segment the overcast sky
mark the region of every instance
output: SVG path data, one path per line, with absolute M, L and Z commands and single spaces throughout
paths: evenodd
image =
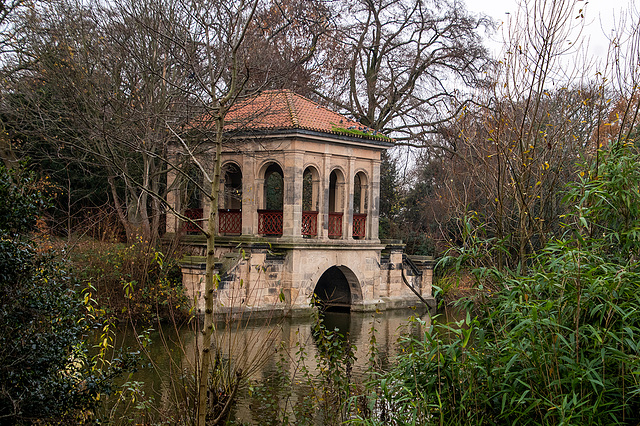
M 585 25 L 584 36 L 589 38 L 589 50 L 602 58 L 606 55 L 608 44 L 605 34 L 611 34 L 616 18 L 621 11 L 627 10 L 634 0 L 584 0 L 578 1 L 579 7 L 584 9 Z M 518 7 L 518 0 L 466 0 L 467 10 L 476 13 L 483 13 L 495 19 L 499 25 L 507 22 L 510 16 L 515 17 Z M 499 53 L 502 37 L 501 26 L 493 36 L 494 42 L 488 43 L 489 47 L 493 50 L 496 55 Z

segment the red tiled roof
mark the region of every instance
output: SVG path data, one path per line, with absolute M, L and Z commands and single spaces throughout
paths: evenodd
M 304 97 L 287 90 L 264 91 L 253 98 L 244 101 L 233 107 L 227 114 L 225 129 L 230 131 L 245 129 L 255 130 L 282 129 L 303 129 L 334 134 L 342 134 L 369 139 L 389 139 L 384 136 L 365 126 L 328 109 Z

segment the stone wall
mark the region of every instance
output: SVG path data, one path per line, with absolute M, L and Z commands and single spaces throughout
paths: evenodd
M 430 264 L 426 262 L 420 264 L 424 269 L 417 271 L 407 269 L 403 263 L 402 244 L 385 246 L 364 241 L 356 241 L 349 243 L 307 244 L 303 243 L 278 246 L 256 243 L 239 248 L 233 245 L 222 245 L 216 249 L 216 257 L 220 260 L 217 266 L 221 278 L 217 292 L 217 310 L 240 312 L 280 311 L 294 315 L 310 310 L 313 293 L 322 275 L 330 268 L 337 267 L 344 275 L 351 292 L 351 311 L 370 311 L 415 306 L 423 303 L 403 281 L 403 272 L 414 288 L 426 299 L 432 300 Z M 204 284 L 203 257 L 192 256 L 183 265 L 183 281 L 190 297 L 200 295 Z M 201 310 L 205 302 L 198 298 L 198 306 Z

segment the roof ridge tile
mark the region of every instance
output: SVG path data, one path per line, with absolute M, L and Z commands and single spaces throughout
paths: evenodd
M 293 99 L 292 92 L 286 89 L 283 92 L 291 117 L 291 120 L 294 127 L 300 127 L 300 121 L 298 115 L 298 111 L 296 107 L 295 103 Z

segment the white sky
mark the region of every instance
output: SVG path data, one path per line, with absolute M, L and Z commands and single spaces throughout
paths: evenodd
M 636 1 L 640 6 L 640 0 L 578 0 L 578 8 L 584 8 L 584 28 L 581 34 L 588 39 L 583 40 L 584 44 L 588 41 L 588 54 L 594 55 L 597 60 L 605 61 L 609 43 L 606 34 L 610 36 L 615 23 L 619 18 L 620 13 L 628 10 Z M 503 43 L 502 30 L 511 15 L 515 18 L 520 0 L 464 0 L 468 10 L 473 13 L 481 13 L 489 16 L 497 22 L 497 30 L 486 41 L 486 45 L 494 56 L 498 57 L 502 51 Z M 405 172 L 413 167 L 415 163 L 412 153 L 418 152 L 407 149 L 395 153 L 407 161 L 402 160 L 406 166 Z
M 585 26 L 582 34 L 589 39 L 589 51 L 601 58 L 605 58 L 609 42 L 604 34 L 610 34 L 620 12 L 627 10 L 634 0 L 578 0 L 578 7 L 584 9 L 584 20 Z M 515 16 L 518 9 L 518 0 L 465 0 L 467 9 L 474 13 L 483 13 L 495 19 L 498 24 L 498 29 L 491 37 L 492 41 L 487 43 L 488 47 L 492 50 L 495 55 L 500 53 L 502 34 L 502 24 L 506 23 L 510 16 Z

